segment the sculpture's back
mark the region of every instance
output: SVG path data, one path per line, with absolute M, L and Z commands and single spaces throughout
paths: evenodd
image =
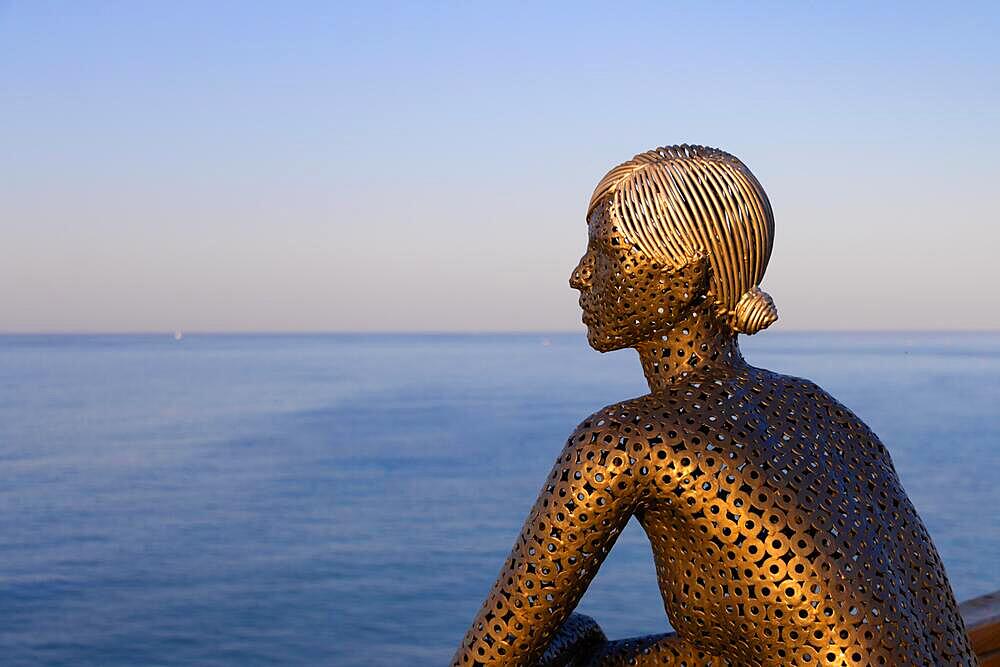
M 588 215 L 591 242 L 570 283 L 579 290 L 590 342 L 598 350 L 636 347 L 652 392 L 597 412 L 575 430 L 561 453 L 491 594 L 455 656 L 454 664 L 561 664 L 770 665 L 975 665 L 944 569 L 925 529 L 901 487 L 885 448 L 860 420 L 813 383 L 751 367 L 741 359 L 735 333 L 753 333 L 777 319 L 771 299 L 757 288 L 770 253 L 773 224 L 767 199 L 753 175 L 735 158 L 715 149 L 683 146 L 652 150 L 613 170 L 599 185 Z M 638 518 L 651 542 L 665 608 L 677 633 L 608 643 L 580 620 L 563 625 L 622 528 L 632 515 Z
M 902 489 L 882 444 L 853 414 L 812 383 L 747 367 L 736 372 L 696 374 L 677 386 L 609 408 L 585 425 L 578 451 L 580 458 L 600 460 L 601 453 L 587 443 L 611 440 L 610 461 L 584 469 L 578 484 L 554 488 L 555 497 L 576 497 L 594 487 L 593 476 L 627 483 L 616 491 L 619 502 L 627 497 L 651 542 L 666 611 L 679 636 L 644 645 L 653 652 L 649 660 L 681 649 L 700 650 L 739 665 L 973 665 L 955 602 L 930 539 Z M 612 645 L 606 654 L 633 657 L 635 646 Z M 563 530 L 587 531 L 578 521 Z

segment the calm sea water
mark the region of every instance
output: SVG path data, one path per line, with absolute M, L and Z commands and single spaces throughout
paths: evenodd
M 176 341 L 166 336 L 0 336 L 0 662 L 5 665 L 444 665 L 485 596 L 563 440 L 580 420 L 603 405 L 645 392 L 634 352 L 599 355 L 588 349 L 581 335 L 440 336 L 192 336 Z M 743 342 L 750 363 L 817 381 L 866 420 L 888 445 L 906 487 L 934 537 L 960 600 L 1000 588 L 1000 484 L 1000 334 L 784 334 L 777 331 Z M 666 626 L 645 538 L 634 523 L 626 530 L 580 606 L 615 637 L 663 631 Z

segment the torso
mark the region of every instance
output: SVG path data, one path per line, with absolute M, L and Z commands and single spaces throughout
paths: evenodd
M 860 420 L 813 383 L 745 366 L 734 374 L 696 379 L 604 410 L 601 441 L 612 435 L 613 447 L 606 465 L 613 475 L 629 475 L 635 484 L 636 513 L 652 544 L 659 583 L 669 619 L 680 636 L 703 649 L 746 665 L 974 664 L 951 590 L 933 544 L 900 484 L 884 446 Z

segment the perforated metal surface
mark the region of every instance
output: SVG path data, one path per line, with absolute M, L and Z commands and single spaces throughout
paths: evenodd
M 743 164 L 719 150 L 683 146 L 657 149 L 611 171 L 598 187 L 588 214 L 591 241 L 570 282 L 579 291 L 590 343 L 597 349 L 637 348 L 651 393 L 601 409 L 577 427 L 562 450 L 494 587 L 452 661 L 456 665 L 535 665 L 551 645 L 568 647 L 557 657 L 546 653 L 545 664 L 774 665 L 975 665 L 944 569 L 929 536 L 903 490 L 883 444 L 855 415 L 813 383 L 748 366 L 739 352 L 735 333 L 757 331 L 777 318 L 771 299 L 757 288 L 770 253 L 773 224 L 766 195 Z M 635 515 L 650 538 L 665 610 L 677 634 L 581 645 L 579 620 L 564 624 L 626 523 Z

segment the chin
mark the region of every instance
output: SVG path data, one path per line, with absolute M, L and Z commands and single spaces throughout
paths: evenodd
M 590 346 L 597 351 L 603 353 L 621 349 L 625 347 L 619 338 L 612 336 L 601 336 L 588 326 L 587 339 Z

